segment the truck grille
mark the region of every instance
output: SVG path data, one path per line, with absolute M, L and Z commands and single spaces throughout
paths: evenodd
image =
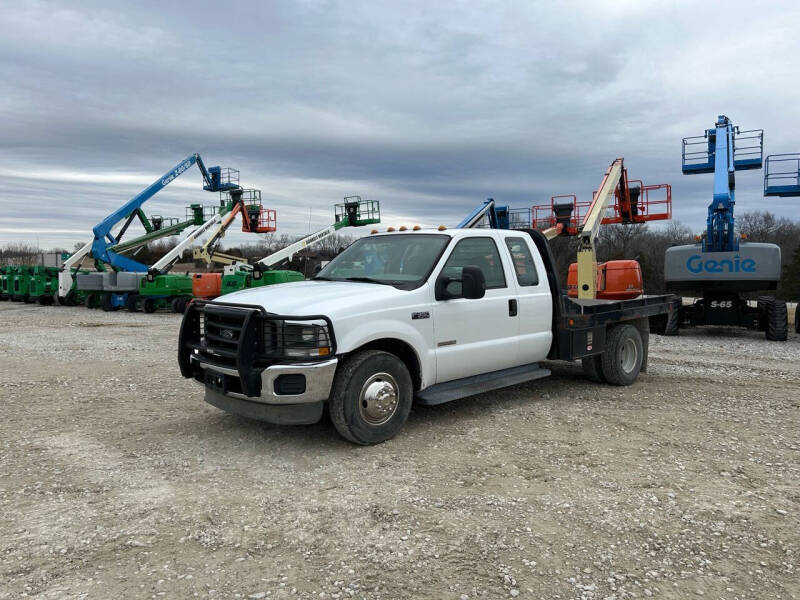
M 211 306 L 207 306 L 200 316 L 200 327 L 206 351 L 215 356 L 215 362 L 235 368 L 237 356 L 245 322 L 249 311 L 241 311 L 226 309 L 221 310 Z
M 178 361 L 183 377 L 192 377 L 223 393 L 234 392 L 257 398 L 261 393 L 261 373 L 265 367 L 278 360 L 300 361 L 324 359 L 336 353 L 331 321 L 325 316 L 306 316 L 288 317 L 271 314 L 258 307 L 198 301 L 194 301 L 187 308 L 181 327 L 179 342 Z

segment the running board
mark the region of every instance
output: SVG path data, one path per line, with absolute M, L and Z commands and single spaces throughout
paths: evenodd
M 489 391 L 506 387 L 549 376 L 551 370 L 540 367 L 538 363 L 530 364 L 473 376 L 437 384 L 425 389 L 416 396 L 417 403 L 424 405 L 435 405 Z

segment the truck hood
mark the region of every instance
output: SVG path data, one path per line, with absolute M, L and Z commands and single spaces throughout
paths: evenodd
M 247 289 L 224 295 L 216 300 L 220 302 L 262 306 L 268 312 L 283 315 L 299 316 L 321 314 L 333 318 L 361 312 L 371 312 L 378 309 L 393 307 L 395 303 L 408 297 L 411 292 L 400 290 L 392 286 L 360 282 L 316 281 L 308 280 Z

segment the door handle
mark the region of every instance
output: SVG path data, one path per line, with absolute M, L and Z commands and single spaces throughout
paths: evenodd
M 509 312 L 509 316 L 513 317 L 518 315 L 518 309 L 517 300 L 515 299 L 509 299 L 508 304 Z

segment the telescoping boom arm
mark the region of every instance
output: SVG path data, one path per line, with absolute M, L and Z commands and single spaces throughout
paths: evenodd
M 344 199 L 344 203 L 335 205 L 334 209 L 335 215 L 335 222 L 331 225 L 315 232 L 260 260 L 255 265 L 243 264 L 236 265 L 237 270 L 262 272 L 286 260 L 290 260 L 294 254 L 313 244 L 321 241 L 345 227 L 353 227 L 380 223 L 380 206 L 378 201 L 372 200 L 362 200 L 360 196 L 351 196 Z
M 344 226 L 342 223 L 335 223 L 304 238 L 260 260 L 250 268 L 262 271 L 267 269 L 272 266 L 279 264 L 285 260 L 290 260 L 295 253 L 304 249 L 311 244 L 318 242 L 332 235 Z
M 621 195 L 628 194 L 626 175 L 622 158 L 618 158 L 609 167 L 585 217 L 579 233 L 579 246 L 577 257 L 578 297 L 584 299 L 592 299 L 596 297 L 597 289 L 597 264 L 595 244 L 595 239 L 605 213 L 614 197 L 616 191 L 619 186 Z
M 478 227 L 485 217 L 488 219 L 489 227 L 493 229 L 509 229 L 509 211 L 507 206 L 496 206 L 495 199 L 489 198 L 475 209 L 456 226 L 458 228 L 473 228 Z
M 735 204 L 735 172 L 739 170 L 761 169 L 763 159 L 763 130 L 739 130 L 726 115 L 719 115 L 714 128 L 706 130 L 704 135 L 684 138 L 682 154 L 682 173 L 687 174 L 714 173 L 713 199 L 708 208 L 707 228 L 702 249 L 707 252 L 738 251 L 740 242 L 735 234 L 734 208 Z
M 139 262 L 116 253 L 111 248 L 119 243 L 118 239 L 112 234 L 112 230 L 123 218 L 131 219 L 144 203 L 179 176 L 191 168 L 194 164 L 198 165 L 204 180 L 203 189 L 207 191 L 221 191 L 239 188 L 238 181 L 238 171 L 236 176 L 237 182 L 231 181 L 230 175 L 235 170 L 226 170 L 225 174 L 220 167 L 206 168 L 199 154 L 195 153 L 189 156 L 121 207 L 109 215 L 93 228 L 94 238 L 92 245 L 92 252 L 94 257 L 117 268 L 129 271 L 146 271 L 147 267 Z M 123 227 L 123 231 L 127 228 L 128 222 Z
M 183 240 L 148 269 L 148 277 L 164 274 L 168 272 L 171 268 L 182 256 L 184 251 L 193 245 L 197 240 L 222 221 L 223 217 L 222 213 L 217 213 L 216 215 L 195 229 Z
M 241 214 L 242 220 L 242 231 L 250 233 L 267 233 L 274 232 L 277 227 L 276 211 L 264 207 L 261 203 L 261 191 L 256 189 L 239 189 L 228 191 L 228 200 L 221 203 L 220 214 L 224 216 L 216 230 L 201 248 L 195 249 L 193 255 L 196 260 L 204 260 L 209 266 L 212 262 L 229 265 L 236 265 L 248 263 L 246 259 L 217 252 L 216 247 L 228 228 L 233 222 L 237 214 Z

